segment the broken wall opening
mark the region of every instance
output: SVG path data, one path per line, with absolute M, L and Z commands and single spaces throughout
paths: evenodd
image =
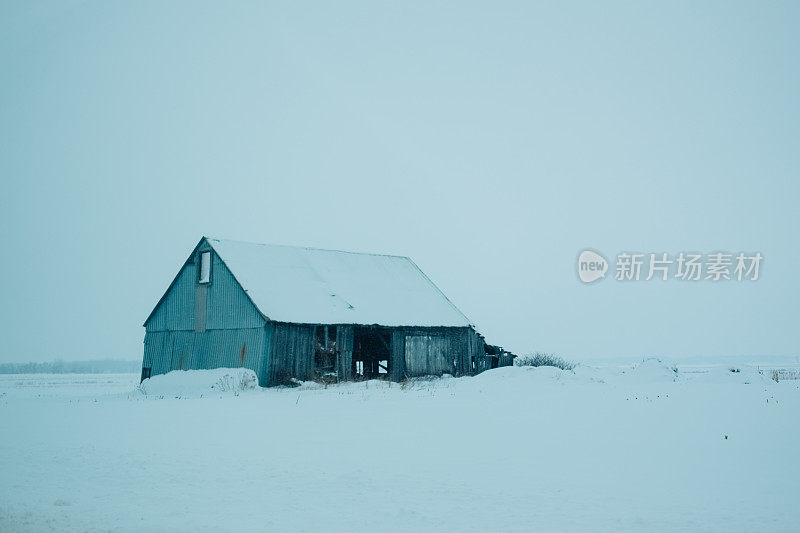
M 338 380 L 338 351 L 336 342 L 337 332 L 337 326 L 315 326 L 315 347 L 314 364 L 315 362 L 314 376 L 316 381 L 329 382 L 334 382 Z
M 377 327 L 354 327 L 353 335 L 352 374 L 355 379 L 388 379 L 390 370 L 392 334 L 390 329 Z

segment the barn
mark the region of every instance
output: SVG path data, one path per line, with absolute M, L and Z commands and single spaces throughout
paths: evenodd
M 176 370 L 246 367 L 254 370 L 262 387 L 312 380 L 327 382 L 379 378 L 401 381 L 410 377 L 426 375 L 468 375 L 513 361 L 513 356 L 495 346 L 488 345 L 467 318 L 408 257 L 347 252 L 300 247 L 258 244 L 202 237 L 144 323 L 145 331 L 142 379 Z

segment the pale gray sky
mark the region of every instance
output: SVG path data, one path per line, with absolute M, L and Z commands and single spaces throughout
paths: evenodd
M 0 361 L 141 357 L 144 320 L 200 236 L 410 255 L 491 341 L 520 352 L 546 349 L 578 360 L 600 356 L 772 354 L 800 354 L 798 300 L 800 165 L 800 4 L 795 2 L 547 3 L 517 2 L 282 2 L 14 2 L 0 5 L 0 221 L 3 238 Z M 587 246 L 614 257 L 618 252 L 759 251 L 765 256 L 758 282 L 622 283 L 609 279 L 586 287 L 577 280 L 575 258 Z

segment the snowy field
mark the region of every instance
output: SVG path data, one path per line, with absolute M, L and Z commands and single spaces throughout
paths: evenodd
M 572 373 L 550 368 L 500 368 L 473 378 L 421 380 L 403 386 L 375 381 L 318 388 L 308 385 L 293 389 L 220 390 L 188 378 L 171 395 L 168 382 L 153 383 L 147 394 L 137 389 L 137 375 L 0 375 L 0 531 L 800 531 L 800 380 L 774 382 L 748 366 L 735 373 L 722 366 L 677 373 L 652 360 L 633 369 L 579 367 Z

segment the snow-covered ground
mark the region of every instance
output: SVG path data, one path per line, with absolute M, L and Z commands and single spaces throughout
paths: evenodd
M 549 368 L 502 368 L 471 378 L 420 380 L 404 385 L 371 381 L 319 388 L 309 384 L 293 389 L 220 390 L 207 385 L 218 380 L 186 380 L 179 394 L 170 394 L 164 383 L 148 394 L 137 388 L 137 375 L 0 375 L 0 531 L 726 531 L 800 531 L 800 381 L 774 382 L 747 366 L 735 373 L 722 366 L 678 374 L 653 360 L 634 368 L 578 368 L 572 373 Z

